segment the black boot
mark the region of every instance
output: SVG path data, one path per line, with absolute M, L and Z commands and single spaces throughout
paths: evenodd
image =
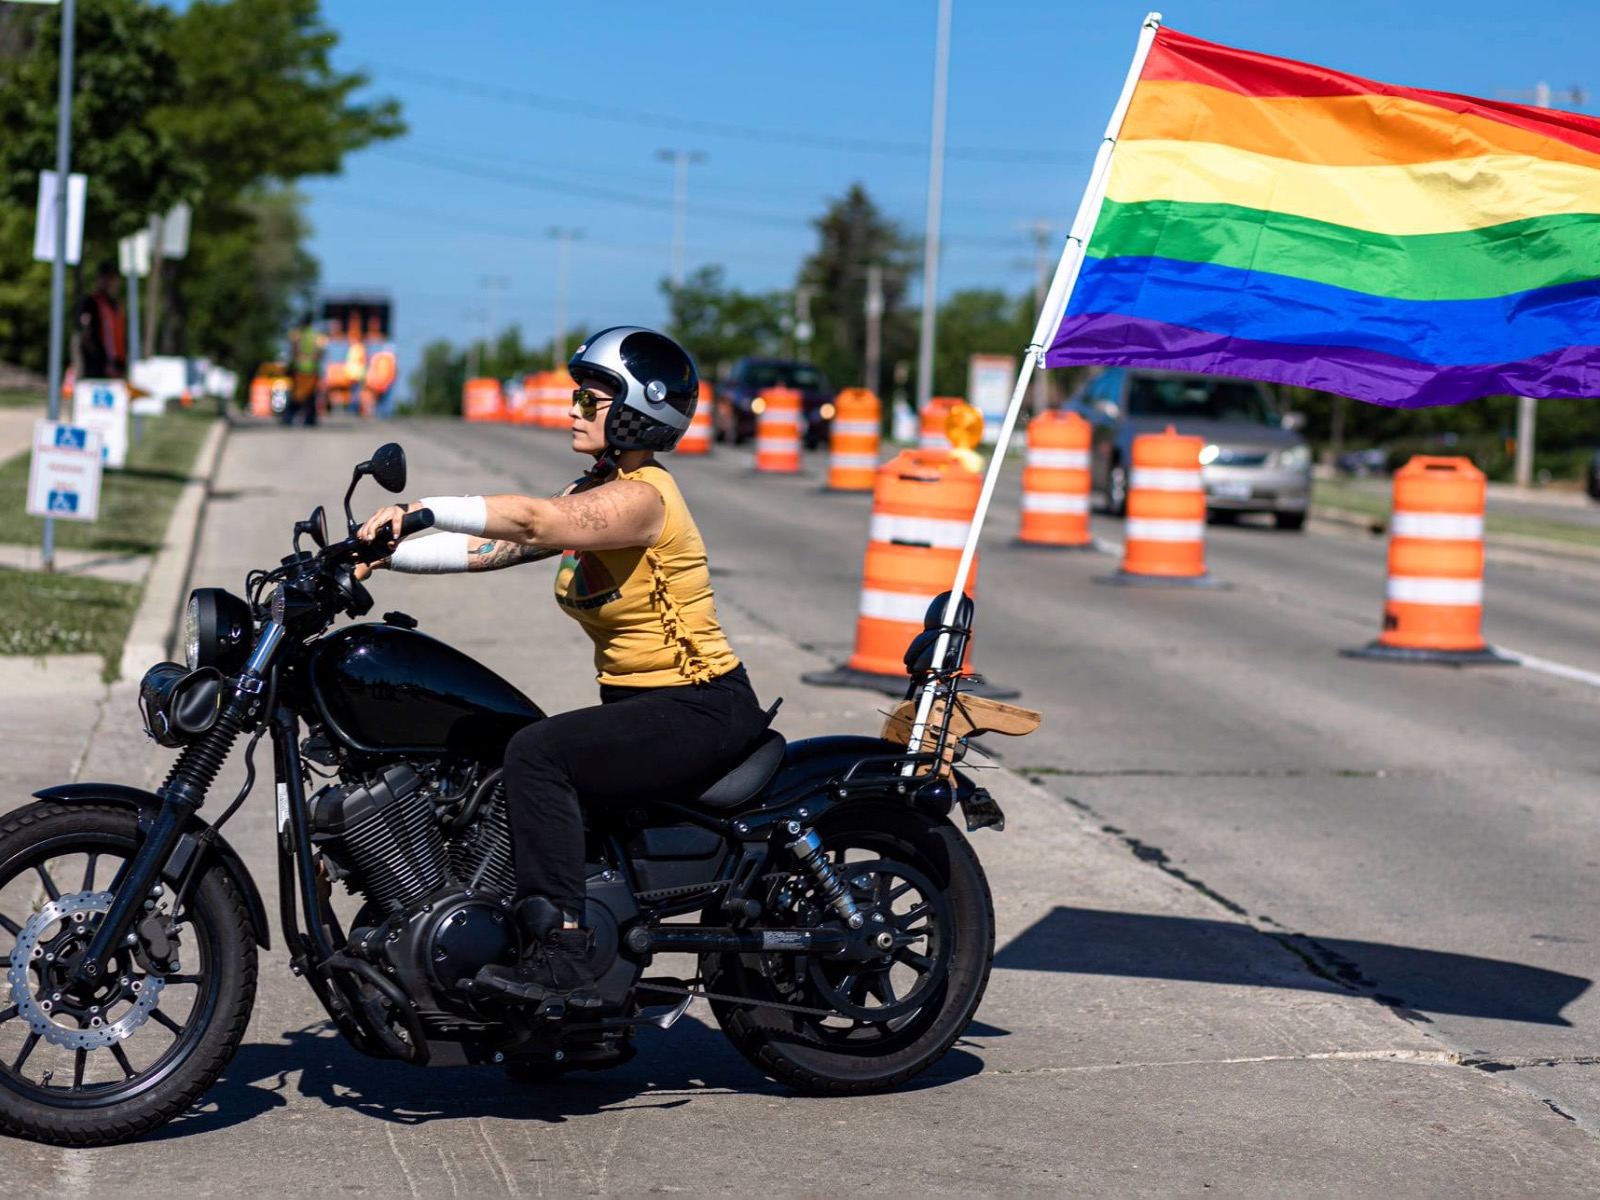
M 602 1003 L 588 964 L 591 934 L 583 928 L 564 929 L 562 911 L 546 897 L 534 896 L 520 901 L 513 910 L 522 938 L 522 951 L 516 964 L 484 966 L 474 978 L 475 991 L 526 1003 L 536 1003 L 557 1017 L 565 1007 L 594 1008 Z

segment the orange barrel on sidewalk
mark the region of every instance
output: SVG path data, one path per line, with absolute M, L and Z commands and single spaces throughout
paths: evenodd
M 794 473 L 801 469 L 800 454 L 802 399 L 800 391 L 787 388 L 770 388 L 760 392 L 756 442 L 756 471 L 776 473 Z
M 249 411 L 251 416 L 261 418 L 271 418 L 273 415 L 271 402 L 274 380 L 264 375 L 257 375 L 251 381 L 249 393 Z
M 946 419 L 951 408 L 964 402 L 959 398 L 945 397 L 932 397 L 920 414 L 919 448 L 926 450 L 948 450 L 953 447 L 947 434 Z
M 1484 562 L 1483 529 L 1486 492 L 1486 477 L 1467 458 L 1415 456 L 1394 475 L 1383 627 L 1378 639 L 1365 648 L 1343 651 L 1347 656 L 1412 662 L 1510 664 L 1515 662 L 1489 647 L 1481 634 Z
M 474 378 L 466 381 L 462 406 L 463 417 L 469 421 L 493 421 L 502 419 L 504 415 L 504 405 L 499 381 L 492 378 Z
M 829 473 L 826 485 L 829 490 L 852 491 L 870 491 L 874 488 L 879 456 L 881 409 L 879 398 L 866 388 L 851 388 L 840 391 L 835 400 L 835 414 L 831 428 Z
M 696 404 L 689 427 L 676 447 L 675 453 L 695 455 L 710 454 L 712 447 L 712 424 L 711 420 L 712 390 L 709 384 L 701 380 Z
M 1039 414 L 1028 424 L 1026 462 L 1022 478 L 1021 523 L 1018 540 L 1025 544 L 1075 549 L 1092 549 L 1094 544 L 1089 528 L 1090 473 L 1089 460 L 1092 429 L 1089 423 L 1072 411 L 1052 410 Z
M 1178 435 L 1170 425 L 1164 433 L 1140 435 L 1133 441 L 1129 491 L 1126 510 L 1124 555 L 1120 572 L 1102 582 L 1175 586 L 1207 586 L 1215 583 L 1206 572 L 1204 553 L 1206 505 L 1199 458 L 1204 442 L 1203 438 Z

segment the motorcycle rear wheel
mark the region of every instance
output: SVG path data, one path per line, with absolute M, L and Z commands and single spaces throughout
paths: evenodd
M 981 1001 L 989 976 L 995 941 L 993 902 L 984 872 L 966 839 L 948 822 L 898 806 L 854 805 L 832 812 L 816 825 L 825 849 L 848 874 L 849 854 L 866 855 L 875 869 L 896 861 L 935 883 L 937 909 L 946 915 L 949 943 L 943 977 L 911 1015 L 875 1026 L 871 1021 L 819 1017 L 761 1005 L 762 1000 L 810 1008 L 828 1003 L 816 985 L 798 985 L 779 974 L 792 959 L 776 955 L 704 955 L 700 967 L 707 991 L 741 996 L 756 1003 L 710 1002 L 720 1027 L 739 1052 L 761 1071 L 802 1092 L 823 1095 L 855 1095 L 886 1091 L 902 1085 L 941 1058 L 966 1029 Z M 863 1005 L 873 998 L 860 992 Z
M 246 905 L 225 868 L 214 860 L 195 881 L 176 921 L 178 970 L 156 970 L 139 951 L 122 947 L 114 954 L 96 992 L 75 992 L 67 983 L 67 963 L 85 946 L 140 841 L 134 812 L 123 808 L 39 802 L 17 809 L 0 821 L 0 963 L 7 968 L 0 982 L 0 1131 L 61 1146 L 88 1147 L 132 1140 L 178 1116 L 210 1088 L 234 1054 L 252 1011 L 257 971 L 255 936 Z M 169 893 L 155 911 L 172 902 Z

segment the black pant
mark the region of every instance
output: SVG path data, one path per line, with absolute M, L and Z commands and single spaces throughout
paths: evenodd
M 508 816 L 513 844 L 519 898 L 540 894 L 581 919 L 584 907 L 584 829 L 580 804 L 611 806 L 706 786 L 739 762 L 768 724 L 742 665 L 708 683 L 656 688 L 601 687 L 601 705 L 556 715 L 520 730 L 509 742 L 504 763 Z

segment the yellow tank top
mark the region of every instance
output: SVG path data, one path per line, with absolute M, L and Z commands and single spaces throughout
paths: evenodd
M 676 483 L 665 469 L 652 463 L 631 472 L 620 472 L 617 478 L 644 481 L 661 493 L 666 510 L 661 533 L 653 546 L 608 550 L 566 551 L 555 577 L 555 597 L 563 609 L 580 623 L 593 642 L 599 683 L 646 688 L 706 682 L 740 665 L 718 623 L 704 543 Z

